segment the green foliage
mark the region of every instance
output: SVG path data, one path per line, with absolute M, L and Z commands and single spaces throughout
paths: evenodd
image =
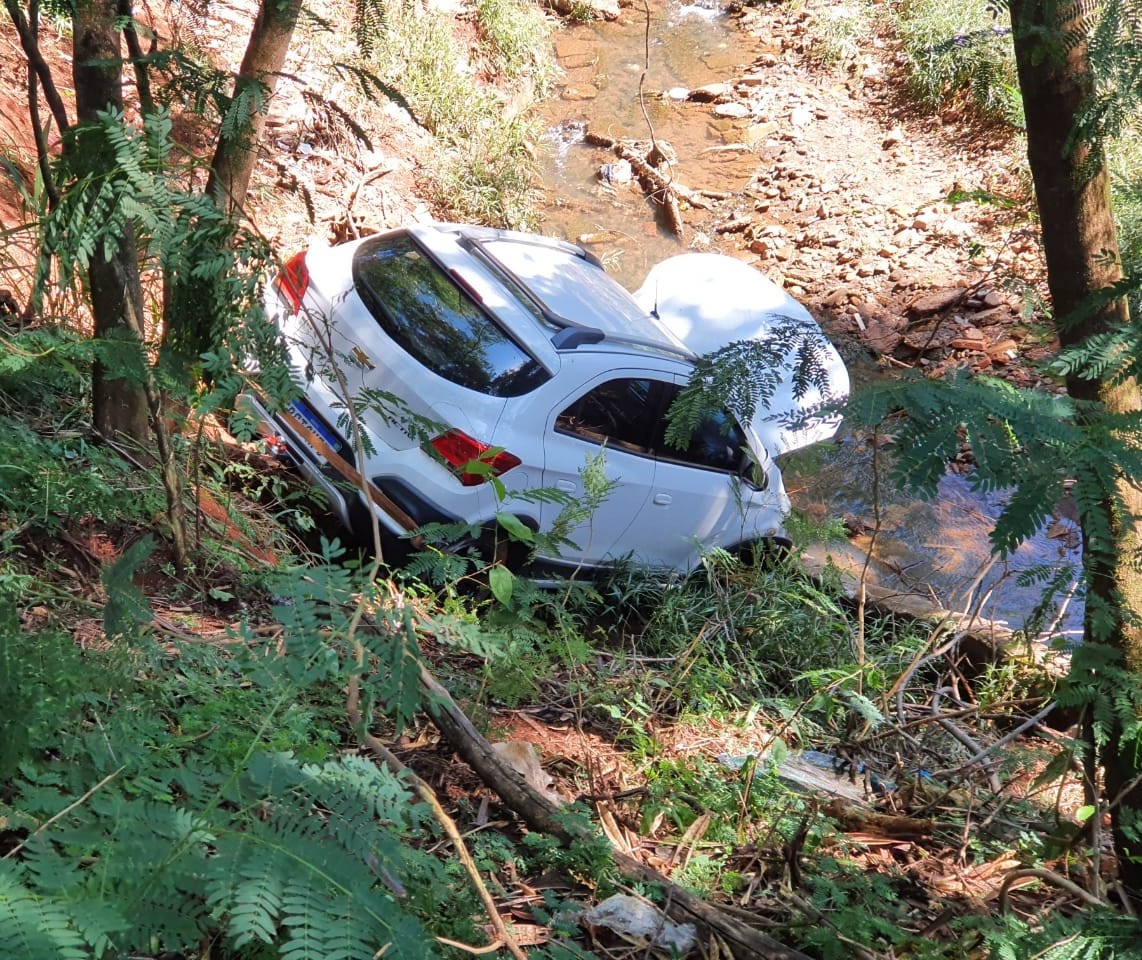
M 548 90 L 554 79 L 555 67 L 549 50 L 551 25 L 540 9 L 524 0 L 476 0 L 476 17 L 495 70 L 506 79 L 516 81 L 525 79 L 531 82 L 535 98 L 541 98 Z
M 909 378 L 870 385 L 850 401 L 850 414 L 855 421 L 868 424 L 882 422 L 900 408 L 908 412 L 907 418 L 892 426 L 896 441 L 892 466 L 897 479 L 923 496 L 932 496 L 964 439 L 970 443 L 975 465 L 968 482 L 980 491 L 1014 489 L 991 534 L 993 548 L 1005 555 L 1040 528 L 1063 493 L 1065 480 L 1079 476 L 1081 481 L 1105 472 L 1109 457 L 1123 457 L 1133 464 L 1140 455 L 1125 438 L 1115 438 L 1110 420 L 1079 426 L 1073 402 L 1066 397 L 1018 388 L 999 380 L 956 373 L 944 380 Z M 1095 495 L 1088 483 L 1083 498 Z
M 1040 960 L 1135 960 L 1140 956 L 1139 943 L 1142 936 L 1142 927 L 1137 920 L 1125 916 L 1085 912 L 1074 916 L 1052 913 L 1029 923 L 1010 914 L 1003 917 L 1000 923 L 965 918 L 961 925 L 965 932 L 977 930 L 991 957 L 997 960 L 1020 960 L 1031 955 Z
M 806 878 L 810 903 L 817 913 L 801 932 L 804 942 L 819 952 L 823 960 L 843 960 L 853 955 L 853 944 L 858 944 L 866 950 L 882 951 L 905 943 L 910 939 L 901 922 L 904 918 L 900 896 L 888 879 L 874 872 L 865 873 L 841 861 L 822 857 L 817 860 L 816 867 Z
M 822 64 L 837 65 L 852 65 L 859 70 L 859 60 L 866 44 L 873 38 L 876 21 L 876 4 L 870 0 L 854 0 L 856 1 L 823 7 L 812 24 L 813 45 L 810 52 L 811 56 Z
M 446 15 L 414 6 L 390 7 L 383 32 L 378 36 L 366 67 L 378 82 L 399 89 L 414 115 L 438 138 L 442 152 L 433 161 L 439 201 L 459 219 L 512 227 L 526 226 L 531 219 L 534 163 L 532 145 L 538 133 L 537 119 L 509 104 L 499 92 L 476 84 L 464 67 L 467 58 L 454 38 Z M 495 38 L 497 54 L 511 58 L 521 71 L 546 84 L 551 70 L 539 41 L 538 22 L 522 30 L 522 7 L 499 6 L 488 9 L 486 27 Z
M 904 51 L 908 87 L 913 96 L 927 107 L 940 108 L 966 93 L 982 116 L 1018 125 L 1023 121 L 1011 43 L 1009 19 L 1004 5 L 986 0 L 972 0 L 952 6 L 940 0 L 907 0 L 897 8 L 896 30 Z
M 439 925 L 437 905 L 449 895 L 437 860 L 418 851 L 418 841 L 430 838 L 430 817 L 399 780 L 362 757 L 332 753 L 341 736 L 333 724 L 348 665 L 347 636 L 361 585 L 350 572 L 329 563 L 280 571 L 275 582 L 285 651 L 256 642 L 248 632 L 225 650 L 195 643 L 170 656 L 137 631 L 146 605 L 130 580 L 151 547 L 142 540 L 104 573 L 109 631 L 123 633 L 149 661 L 80 651 L 59 632 L 23 633 L 10 600 L 0 606 L 0 719 L 4 723 L 0 763 L 7 787 L 0 795 L 0 819 L 26 841 L 0 864 L 0 942 L 20 945 L 21 957 L 105 957 L 192 949 L 207 936 L 238 952 L 266 943 L 284 957 L 370 958 L 387 943 L 404 955 L 431 956 L 429 936 L 409 905 Z M 399 720 L 414 708 L 417 659 L 408 653 L 412 626 L 398 613 L 373 627 L 368 651 L 379 658 L 376 704 Z M 405 624 L 404 653 L 392 637 Z
M 828 397 L 828 356 L 824 349 L 827 344 L 815 323 L 785 318 L 762 338 L 733 342 L 697 360 L 688 385 L 681 391 L 668 412 L 668 423 L 665 439 L 668 444 L 681 449 L 688 446 L 694 430 L 709 416 L 728 410 L 743 422 L 750 422 L 757 410 L 772 399 L 781 383 L 790 380 L 795 400 L 801 400 L 811 388 L 817 388 L 827 400 L 821 407 L 781 421 L 782 425 L 795 427 L 803 420 L 824 410 L 828 403 L 842 398 Z
M 771 693 L 786 696 L 811 692 L 809 685 L 797 682 L 809 669 L 830 667 L 848 657 L 853 626 L 837 595 L 815 584 L 793 564 L 773 564 L 769 569 L 748 566 L 724 554 L 708 556 L 703 571 L 683 582 L 666 581 L 635 571 L 619 572 L 597 584 L 604 614 L 645 610 L 647 619 L 638 636 L 641 653 L 676 659 L 671 676 L 664 678 L 653 696 L 659 710 L 717 710 L 752 702 Z
M 124 236 L 137 237 L 144 285 L 160 278 L 166 297 L 158 320 L 165 324 L 164 343 L 170 355 L 169 384 L 191 382 L 187 370 L 200 370 L 214 385 L 213 393 L 200 404 L 203 413 L 231 403 L 242 385 L 242 372 L 249 357 L 257 357 L 266 376 L 286 376 L 275 332 L 262 315 L 259 298 L 260 277 L 269 261 L 269 249 L 258 236 L 240 231 L 208 196 L 184 189 L 182 168 L 173 161 L 172 118 L 160 110 L 147 114 L 138 128 L 128 124 L 120 113 L 101 113 L 99 127 L 82 135 L 99 136 L 109 152 L 105 173 L 78 172 L 55 211 L 45 219 L 35 282 L 37 299 L 52 280 L 53 264 L 63 285 L 76 284 L 93 259 L 106 259 Z M 58 173 L 66 176 L 66 162 Z
M 146 474 L 132 469 L 114 450 L 92 443 L 87 436 L 85 400 L 91 363 L 97 357 L 115 368 L 114 347 L 80 338 L 67 329 L 42 326 L 9 334 L 0 331 L 0 538 L 6 526 L 14 529 L 24 525 L 49 533 L 68 523 L 89 519 L 113 524 L 138 519 L 147 520 L 162 509 L 161 493 Z

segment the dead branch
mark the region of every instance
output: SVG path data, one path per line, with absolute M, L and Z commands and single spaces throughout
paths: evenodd
M 378 759 L 393 773 L 403 775 L 418 795 L 429 807 L 451 841 L 483 904 L 496 935 L 495 948 L 506 947 L 516 960 L 527 960 L 527 956 L 508 930 L 454 821 L 443 808 L 430 785 L 410 770 L 376 737 L 366 730 L 359 704 L 359 677 L 354 672 L 350 677 L 347 692 L 346 710 L 350 723 L 360 734 L 363 746 Z M 362 604 L 358 609 L 351 630 L 355 656 L 359 664 L 364 663 L 364 650 L 355 634 L 363 608 Z
M 668 229 L 681 239 L 685 230 L 679 205 L 679 198 L 682 192 L 689 193 L 665 178 L 641 156 L 621 141 L 587 132 L 583 140 L 589 144 L 611 150 L 617 156 L 629 162 L 644 191 L 656 205 L 656 209 L 662 214 Z
M 933 820 L 900 815 L 886 814 L 861 808 L 840 798 L 835 798 L 823 807 L 823 812 L 839 822 L 846 831 L 868 832 L 896 839 L 919 839 L 932 836 L 936 825 Z
M 565 844 L 594 837 L 593 832 L 560 814 L 558 808 L 526 782 L 520 774 L 502 760 L 446 691 L 425 668 L 421 669 L 421 683 L 427 693 L 427 708 L 434 721 L 450 744 L 492 790 L 533 829 L 553 835 Z M 666 892 L 667 912 L 676 922 L 690 922 L 730 943 L 736 960 L 808 960 L 807 956 L 757 931 L 674 883 L 634 857 L 615 850 L 613 855 L 617 868 L 628 879 L 661 885 Z
M 1001 913 L 1007 913 L 1010 887 L 1018 880 L 1029 878 L 1035 878 L 1047 881 L 1070 893 L 1090 906 L 1106 908 L 1111 906 L 1072 881 L 1051 870 L 1044 868 L 1027 868 L 1010 871 L 1005 878 L 999 892 L 999 909 Z

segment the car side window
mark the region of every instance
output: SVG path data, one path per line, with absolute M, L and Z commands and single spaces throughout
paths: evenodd
M 558 415 L 555 429 L 595 443 L 606 443 L 610 446 L 641 453 L 648 453 L 657 408 L 654 383 L 648 379 L 623 379 L 609 380 L 580 397 Z
M 665 419 L 655 439 L 656 456 L 660 459 L 696 465 L 702 467 L 733 472 L 739 471 L 743 465 L 744 451 L 747 445 L 745 434 L 734 418 L 728 412 L 720 411 L 704 419 L 692 432 L 688 446 L 684 450 L 669 445 L 664 442 Z M 668 411 L 679 390 L 673 387 L 666 408 Z

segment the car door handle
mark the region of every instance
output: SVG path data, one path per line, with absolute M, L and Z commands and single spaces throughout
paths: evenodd
M 557 489 L 564 492 L 574 492 L 576 489 L 576 484 L 572 481 L 564 479 L 556 480 L 555 487 Z
M 672 504 L 672 498 L 669 494 L 663 493 L 659 493 L 654 496 L 653 500 L 653 504 L 666 506 Z

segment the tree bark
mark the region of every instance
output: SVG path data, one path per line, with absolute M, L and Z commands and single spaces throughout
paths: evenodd
M 232 224 L 240 219 L 263 133 L 269 108 L 301 8 L 301 0 L 261 0 L 234 89 L 229 112 L 223 117 L 205 191 Z M 211 349 L 222 335 L 219 328 L 220 298 L 217 277 L 178 277 L 168 280 L 164 293 L 163 355 L 170 374 L 186 380 L 203 353 Z
M 1106 170 L 1099 146 L 1074 137 L 1082 111 L 1094 95 L 1094 82 L 1089 63 L 1083 10 L 1091 5 L 1051 0 L 1010 0 L 1014 48 L 1026 119 L 1029 161 L 1035 187 L 1055 321 L 1062 347 L 1075 345 L 1090 336 L 1121 328 L 1129 319 L 1126 301 L 1120 297 L 1092 313 L 1077 313 L 1095 295 L 1123 278 Z M 1098 516 L 1083 518 L 1084 565 L 1089 583 L 1083 642 L 1105 643 L 1118 648 L 1128 669 L 1142 678 L 1142 569 L 1133 561 L 1141 544 L 1136 519 L 1142 517 L 1142 493 L 1132 479 L 1119 475 L 1115 491 L 1107 491 L 1092 509 Z M 1107 795 L 1111 803 L 1120 878 L 1136 900 L 1142 895 L 1142 850 L 1131 844 L 1123 828 L 1131 810 L 1142 811 L 1142 785 L 1136 780 L 1142 766 L 1136 756 L 1136 741 L 1123 737 L 1120 724 L 1111 733 L 1104 759 Z M 1067 392 L 1081 405 L 1080 414 L 1094 421 L 1100 414 L 1137 414 L 1142 407 L 1136 382 L 1113 384 L 1080 371 L 1067 378 Z M 1112 533 L 1112 544 L 1100 542 L 1091 536 L 1092 518 Z
M 212 161 L 207 192 L 232 220 L 238 218 L 248 190 L 271 99 L 284 63 L 301 8 L 301 0 L 262 0 L 235 84 L 233 100 L 236 104 L 245 97 L 252 98 L 249 116 L 236 124 L 224 122 Z
M 88 273 L 96 339 L 120 345 L 124 364 L 95 363 L 93 375 L 93 418 L 96 429 L 107 436 L 122 435 L 145 447 L 148 436 L 147 403 L 143 386 L 146 369 L 141 281 L 135 251 L 135 232 L 128 223 L 106 259 L 93 256 Z M 73 69 L 78 127 L 66 143 L 74 169 L 104 177 L 114 168 L 113 152 L 97 116 L 100 111 L 122 110 L 120 33 L 116 27 L 117 0 L 77 0 L 73 15 L 74 58 Z M 131 368 L 127 374 L 120 366 Z

